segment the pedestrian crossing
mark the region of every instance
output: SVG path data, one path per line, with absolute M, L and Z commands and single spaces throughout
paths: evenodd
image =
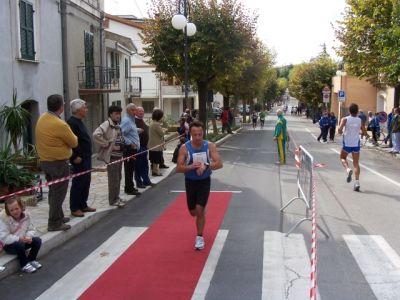
M 283 233 L 274 231 L 264 231 L 263 242 L 262 291 L 261 300 L 300 299 L 308 299 L 310 286 L 310 260 L 307 241 L 302 234 L 293 234 L 286 237 Z M 118 231 L 48 289 L 37 298 L 42 300 L 53 299 L 78 299 L 99 277 L 108 272 L 110 267 L 125 253 L 134 249 L 138 239 L 145 234 L 148 228 L 122 227 Z M 377 299 L 400 299 L 400 257 L 381 235 L 343 235 L 343 240 Z M 213 244 L 207 246 L 211 248 L 196 286 L 192 291 L 191 300 L 207 299 L 207 294 L 213 280 L 214 274 L 218 267 L 220 257 L 224 255 L 224 247 L 229 235 L 229 230 L 219 230 Z M 317 290 L 317 299 L 323 299 L 323 293 Z M 162 299 L 182 299 L 176 295 L 175 297 L 166 297 Z M 140 299 L 130 293 L 129 299 Z M 193 256 L 197 255 L 198 251 L 192 250 Z M 151 283 L 146 287 L 151 289 Z

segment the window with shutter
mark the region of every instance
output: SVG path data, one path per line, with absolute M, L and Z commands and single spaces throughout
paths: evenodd
M 85 63 L 85 70 L 86 84 L 86 88 L 94 88 L 95 86 L 95 75 L 94 60 L 94 56 L 93 51 L 94 53 L 94 47 L 93 34 L 85 31 L 84 34 L 84 41 Z
M 34 12 L 32 3 L 30 3 L 24 0 L 19 0 L 20 24 L 20 42 L 21 46 L 20 49 L 22 59 L 35 60 L 35 54 L 34 31 Z
M 129 76 L 129 61 L 126 57 L 125 59 L 125 78 L 128 78 Z
M 118 53 L 115 53 L 115 60 L 116 74 L 116 78 L 119 79 L 120 77 L 120 57 Z

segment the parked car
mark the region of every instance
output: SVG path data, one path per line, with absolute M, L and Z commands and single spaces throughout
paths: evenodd
M 220 119 L 223 111 L 222 109 L 217 107 L 213 107 L 213 114 L 216 119 Z

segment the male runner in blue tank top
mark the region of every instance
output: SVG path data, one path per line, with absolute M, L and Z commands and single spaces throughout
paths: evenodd
M 360 130 L 362 134 L 368 137 L 368 134 L 365 128 L 365 123 L 358 116 L 358 105 L 353 103 L 349 107 L 350 116 L 345 117 L 341 119 L 340 125 L 338 131 L 339 134 L 343 134 L 343 146 L 340 155 L 341 162 L 343 166 L 346 169 L 347 177 L 346 179 L 349 184 L 352 179 L 353 170 L 350 169 L 347 161 L 347 157 L 350 152 L 352 154 L 354 171 L 355 175 L 354 191 L 360 191 L 360 185 L 359 181 L 360 169 L 359 165 L 360 151 Z
M 203 232 L 205 224 L 205 211 L 210 191 L 210 176 L 213 170 L 221 169 L 223 166 L 215 144 L 204 140 L 204 124 L 198 121 L 194 121 L 190 125 L 189 129 L 191 140 L 182 145 L 179 151 L 177 163 L 177 172 L 184 173 L 185 177 L 185 186 L 187 198 L 187 203 L 190 214 L 196 218 L 197 235 L 195 241 L 195 249 L 199 250 L 203 249 L 205 245 L 203 236 Z

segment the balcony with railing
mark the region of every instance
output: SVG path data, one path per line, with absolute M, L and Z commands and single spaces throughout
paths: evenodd
M 126 80 L 125 88 L 125 94 L 128 96 L 141 97 L 142 87 L 141 77 L 128 77 L 124 79 Z
M 78 72 L 79 94 L 84 95 L 91 94 L 112 93 L 116 93 L 121 92 L 119 81 L 119 68 L 112 68 L 96 66 L 91 67 L 83 66 L 77 66 Z

